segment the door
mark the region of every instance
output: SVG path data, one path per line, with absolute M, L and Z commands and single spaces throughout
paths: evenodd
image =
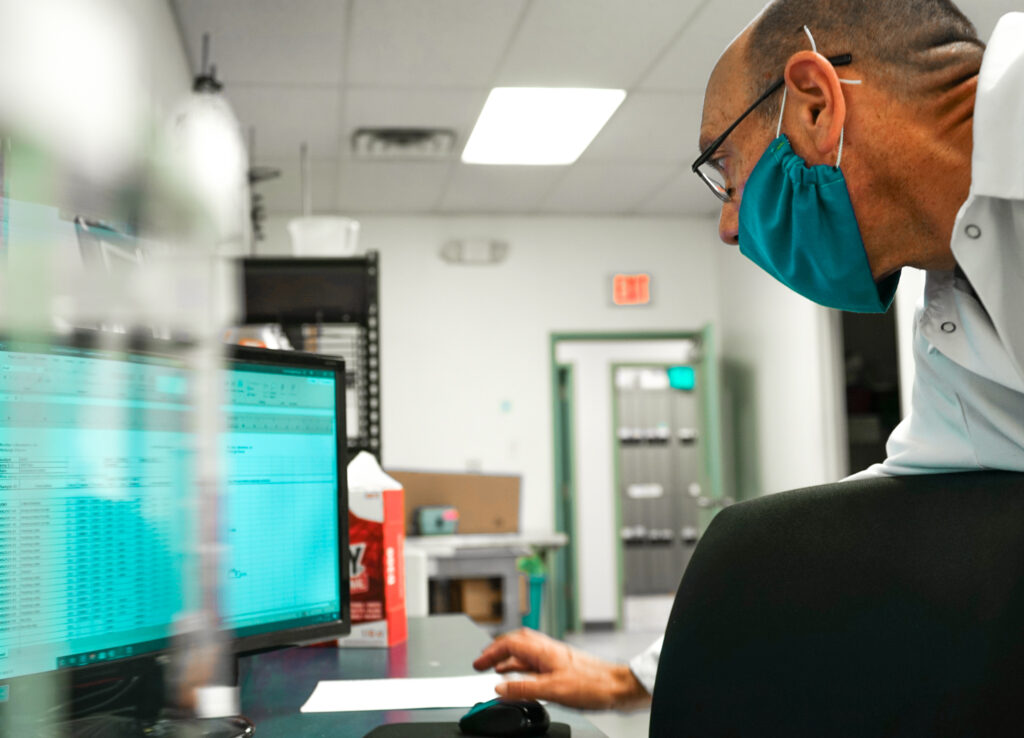
M 701 447 L 705 436 L 693 367 L 683 366 L 615 366 L 613 386 L 615 392 L 617 481 L 621 520 L 620 534 L 623 551 L 623 592 L 626 596 L 673 594 L 698 540 L 701 526 L 701 509 L 711 503 L 707 488 L 708 476 Z

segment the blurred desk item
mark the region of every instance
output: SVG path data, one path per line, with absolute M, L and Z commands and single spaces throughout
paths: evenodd
M 501 579 L 501 619 L 484 625 L 494 633 L 515 630 L 521 623 L 520 574 L 517 568 L 517 558 L 534 554 L 539 555 L 547 568 L 551 569 L 550 552 L 565 546 L 569 540 L 566 534 L 557 532 L 538 533 L 461 534 L 446 536 L 411 536 L 406 538 L 406 547 L 424 553 L 427 558 L 427 577 L 436 580 Z M 550 602 L 551 596 L 549 592 L 544 599 Z M 549 618 L 542 618 L 542 623 L 546 625 Z
M 256 734 L 262 738 L 305 736 L 316 738 L 360 738 L 380 724 L 410 722 L 456 722 L 468 708 L 320 713 L 300 713 L 300 709 L 321 680 L 412 678 L 465 676 L 474 674 L 471 663 L 490 640 L 487 634 L 462 614 L 409 619 L 409 642 L 386 649 L 294 648 L 246 657 L 239 661 L 243 711 L 256 725 Z M 582 713 L 548 704 L 552 720 L 570 724 L 573 738 L 603 738 L 604 734 L 587 721 Z M 481 694 L 480 701 L 490 699 L 493 695 Z

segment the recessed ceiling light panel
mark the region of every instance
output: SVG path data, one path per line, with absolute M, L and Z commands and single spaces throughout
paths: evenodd
M 462 161 L 471 164 L 532 165 L 571 165 L 587 147 L 625 98 L 625 90 L 586 88 L 532 88 L 505 87 L 492 89 L 463 152 Z

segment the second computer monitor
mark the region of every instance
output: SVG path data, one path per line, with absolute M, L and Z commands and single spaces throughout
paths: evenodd
M 222 562 L 221 612 L 225 627 L 234 630 L 238 651 L 309 641 L 349 632 L 347 505 L 345 450 L 344 366 L 342 360 L 291 352 L 239 349 L 230 365 L 226 385 L 225 415 L 228 425 L 223 454 L 227 495 L 220 529 L 226 552 Z

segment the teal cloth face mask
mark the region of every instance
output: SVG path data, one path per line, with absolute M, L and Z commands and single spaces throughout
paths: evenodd
M 892 303 L 899 280 L 899 271 L 877 283 L 873 279 L 860 232 L 843 174 L 839 167 L 842 151 L 842 136 L 836 166 L 818 165 L 810 167 L 793 150 L 787 137 L 780 134 L 769 146 L 750 175 L 744 188 L 739 215 L 739 248 L 743 254 L 786 286 L 818 304 L 841 310 L 864 313 L 885 313 Z

